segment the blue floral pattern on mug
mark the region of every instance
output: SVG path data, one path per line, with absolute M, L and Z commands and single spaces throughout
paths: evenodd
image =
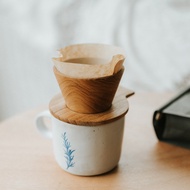
M 68 140 L 67 135 L 66 137 L 66 133 L 65 131 L 63 135 L 62 133 L 63 144 L 65 153 L 65 157 L 67 166 L 67 169 L 69 169 L 69 167 L 74 167 L 75 162 L 73 162 L 74 156 L 73 154 L 75 150 L 73 150 L 71 149 L 71 145 L 69 141 Z

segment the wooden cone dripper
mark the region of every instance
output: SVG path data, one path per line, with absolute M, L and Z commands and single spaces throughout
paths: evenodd
M 65 101 L 67 107 L 73 111 L 80 113 L 86 113 L 91 114 L 103 112 L 107 110 L 111 107 L 113 99 L 117 90 L 120 81 L 124 71 L 123 63 L 125 59 L 122 49 L 114 46 L 105 45 L 101 44 L 79 44 L 66 47 L 60 50 L 61 57 L 57 58 L 53 58 L 54 65 L 54 73 Z
M 79 113 L 98 113 L 103 112 L 107 110 L 111 107 L 113 99 L 118 87 L 119 83 L 124 71 L 124 67 L 118 72 L 115 74 L 110 76 L 98 78 L 83 79 L 77 78 L 71 78 L 62 74 L 54 67 L 54 72 L 63 96 L 65 100 L 67 107 L 72 110 Z

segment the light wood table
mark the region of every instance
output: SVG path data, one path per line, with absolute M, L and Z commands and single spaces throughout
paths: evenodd
M 0 124 L 0 190 L 60 190 L 64 189 L 69 190 L 92 190 L 100 189 L 107 190 L 124 190 L 128 189 L 135 190 L 142 189 L 161 190 L 190 189 L 190 150 L 162 142 L 158 141 L 155 135 L 152 124 L 152 117 L 153 111 L 159 107 L 170 98 L 173 94 L 157 94 L 138 93 L 129 99 L 130 108 L 126 118 L 126 124 L 121 159 L 117 168 L 106 174 L 92 177 L 85 177 L 75 176 L 64 171 L 58 166 L 54 159 L 51 141 L 42 137 L 35 128 L 34 121 L 35 115 L 47 107 L 37 108 L 6 120 Z

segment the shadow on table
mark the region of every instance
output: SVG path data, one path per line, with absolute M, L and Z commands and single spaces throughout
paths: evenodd
M 184 170 L 188 169 L 190 173 L 189 167 L 190 161 L 189 163 L 190 157 L 190 147 L 189 143 L 176 142 L 170 141 L 158 141 L 155 145 L 152 156 L 153 159 L 155 164 L 167 166 L 171 168 L 176 168 L 174 167 L 175 165 L 177 170 L 177 168 L 179 169 L 182 165 L 184 169 Z M 171 166 L 173 167 L 170 167 Z
M 185 148 L 190 150 L 190 142 L 181 141 L 167 140 L 162 140 L 162 142 L 170 144 L 178 147 Z

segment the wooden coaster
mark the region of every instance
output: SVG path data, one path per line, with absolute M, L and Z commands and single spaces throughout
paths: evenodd
M 118 119 L 122 117 L 128 112 L 129 106 L 127 98 L 128 97 L 134 94 L 134 92 L 125 88 L 120 86 L 118 89 L 110 109 L 104 112 L 99 113 L 95 114 L 84 114 L 75 112 L 66 107 L 64 99 L 61 93 L 53 97 L 49 104 L 49 109 L 52 115 L 56 118 L 64 122 L 77 125 L 89 126 L 91 125 L 93 126 L 105 124 L 113 121 Z

